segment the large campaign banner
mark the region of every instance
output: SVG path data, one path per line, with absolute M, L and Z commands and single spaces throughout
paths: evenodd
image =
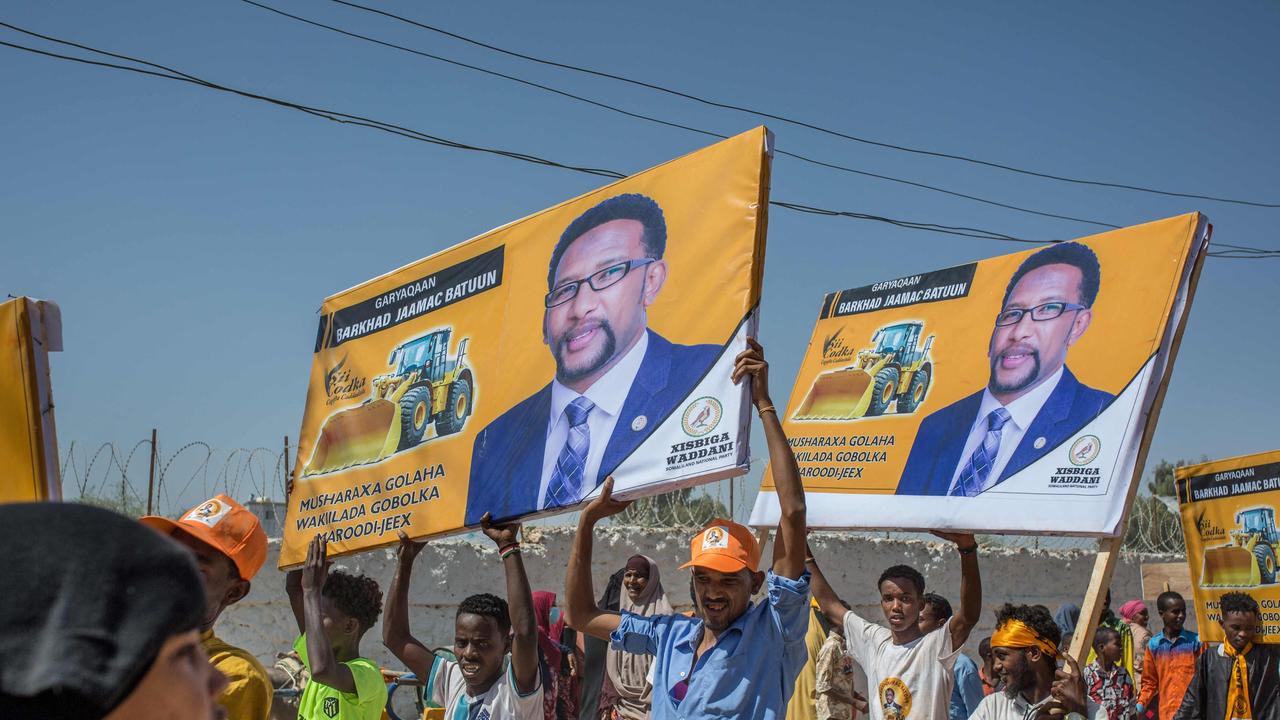
M 485 513 L 500 521 L 566 511 L 595 496 L 605 477 L 614 476 L 616 495 L 635 497 L 741 474 L 748 468 L 749 388 L 731 383 L 731 364 L 755 325 L 764 250 L 772 136 L 761 127 L 521 219 L 326 299 L 322 308 L 280 566 L 300 564 L 310 538 L 324 533 L 338 555 L 391 543 L 400 529 L 418 539 L 477 526 Z
M 1280 587 L 1277 567 L 1280 539 L 1276 523 L 1276 512 L 1280 505 L 1280 450 L 1176 468 L 1176 487 L 1186 547 L 1187 563 L 1194 589 L 1196 615 L 1201 638 L 1208 641 L 1223 642 L 1218 601 L 1223 593 L 1234 591 L 1250 594 L 1261 606 L 1261 642 L 1280 642 Z
M 1208 222 L 1194 213 L 1085 238 L 827 294 L 783 418 L 809 497 L 809 524 L 833 528 L 928 529 L 1105 536 L 1116 534 L 1150 410 L 1172 366 L 1174 345 L 1190 300 L 1195 269 L 1207 244 Z M 771 478 L 767 473 L 751 519 L 756 526 L 776 523 L 778 511 Z

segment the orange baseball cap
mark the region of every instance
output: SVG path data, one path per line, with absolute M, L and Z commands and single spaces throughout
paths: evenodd
M 178 521 L 158 516 L 146 516 L 140 519 L 143 524 L 169 535 L 182 532 L 218 550 L 231 559 L 242 579 L 251 580 L 265 563 L 267 552 L 267 538 L 259 520 L 252 512 L 225 495 L 220 494 L 187 511 Z
M 760 552 L 755 537 L 748 528 L 726 519 L 714 519 L 691 540 L 691 560 L 683 565 L 681 569 L 697 566 L 727 573 L 734 573 L 744 569 L 754 572 L 759 568 Z

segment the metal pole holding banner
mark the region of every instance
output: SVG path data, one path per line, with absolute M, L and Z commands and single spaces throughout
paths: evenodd
M 155 474 L 157 461 L 157 429 L 153 427 L 151 435 L 148 491 L 146 505 L 146 515 L 153 515 L 153 505 Z
M 292 488 L 292 478 L 290 470 L 289 436 L 285 434 L 283 448 L 283 478 L 286 497 L 285 496 L 286 503 Z
M 1197 250 L 1196 260 L 1189 279 L 1187 295 L 1170 348 L 1169 359 L 1148 416 L 1122 512 L 1117 535 L 1100 541 L 1099 549 L 1084 600 L 1077 630 L 1072 636 L 1069 654 L 1083 666 L 1091 647 L 1105 596 L 1111 582 L 1116 560 L 1125 539 L 1129 514 L 1138 489 L 1159 415 L 1183 335 L 1192 302 L 1206 255 L 1203 250 L 1207 248 L 1212 228 L 1206 228 L 1203 246 Z

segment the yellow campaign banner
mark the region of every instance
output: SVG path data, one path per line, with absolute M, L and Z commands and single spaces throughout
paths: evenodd
M 1224 639 L 1220 624 L 1219 599 L 1226 592 L 1246 592 L 1260 604 L 1261 613 L 1260 642 L 1280 643 L 1280 588 L 1278 584 L 1277 555 L 1280 551 L 1280 535 L 1277 531 L 1276 511 L 1280 506 L 1280 450 L 1180 467 L 1175 470 L 1176 487 L 1186 548 L 1187 563 L 1194 589 L 1196 616 L 1201 639 L 1221 643 Z
M 0 419 L 0 469 L 0 502 L 8 502 L 61 499 L 61 492 L 48 353 L 62 349 L 60 312 L 56 303 L 19 297 L 0 303 Z
M 1111 536 L 1117 532 L 1144 430 L 1160 387 L 1170 373 L 1175 342 L 1192 293 L 1193 272 L 1207 246 L 1208 223 L 1195 213 L 1062 243 L 826 294 L 783 419 L 809 498 L 809 525 L 834 528 L 945 529 L 979 532 Z M 771 477 L 766 473 L 751 520 L 754 525 L 774 525 L 779 513 Z
M 476 527 L 485 513 L 500 521 L 564 512 L 594 497 L 606 476 L 615 477 L 615 495 L 633 498 L 741 474 L 748 469 L 749 388 L 731 382 L 732 362 L 754 332 L 764 252 L 772 137 L 760 127 L 516 221 L 326 299 L 317 337 L 280 562 L 285 568 L 302 562 L 310 538 L 323 533 L 339 555 L 394 543 L 398 530 L 418 539 Z

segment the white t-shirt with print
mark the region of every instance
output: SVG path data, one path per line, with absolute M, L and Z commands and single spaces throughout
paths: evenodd
M 526 694 L 520 693 L 516 686 L 509 655 L 502 675 L 483 695 L 476 697 L 468 695 L 465 679 L 458 664 L 438 656 L 434 659 L 424 695 L 434 704 L 445 708 L 445 720 L 543 720 L 543 691 L 539 674 L 537 688 Z
M 953 665 L 960 650 L 951 646 L 950 619 L 941 627 L 911 642 L 895 646 L 890 629 L 868 622 L 850 610 L 844 617 L 845 637 L 849 654 L 867 675 L 869 712 L 871 720 L 947 720 L 949 704 L 954 684 Z

